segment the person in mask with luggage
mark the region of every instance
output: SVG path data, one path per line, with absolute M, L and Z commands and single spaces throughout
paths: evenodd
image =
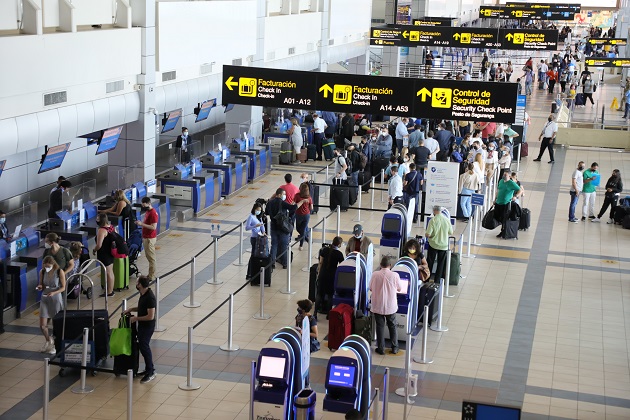
M 311 312 L 315 304 L 306 298 L 297 302 L 298 307 L 297 310 L 297 314 L 295 318 L 296 327 L 301 334 L 301 329 L 304 318 L 308 318 L 310 329 L 309 339 L 310 337 L 310 352 L 312 353 L 320 350 L 320 343 L 318 340 L 318 336 L 317 319 L 316 315 Z
M 344 240 L 340 237 L 335 237 L 332 242 L 332 246 L 325 246 L 319 251 L 317 279 L 316 305 L 315 316 L 318 313 L 328 313 L 332 306 L 332 298 L 334 291 L 334 280 L 336 271 L 339 264 L 344 261 L 344 254 L 340 251 Z
M 376 141 L 376 145 L 375 158 L 389 158 L 392 154 L 392 147 L 393 141 L 391 136 L 386 125 L 382 125 L 380 133 Z
M 448 246 L 449 236 L 453 234 L 453 227 L 449 219 L 443 214 L 441 206 L 433 206 L 433 216 L 428 225 L 425 235 L 428 239 L 428 266 L 432 268 L 435 261 L 437 258 L 437 265 L 434 279 L 436 283 L 445 276 L 446 260 Z
M 57 265 L 63 271 L 67 278 L 72 273 L 75 266 L 74 259 L 71 252 L 66 248 L 59 245 L 60 238 L 56 233 L 52 232 L 47 234 L 44 241 L 45 250 L 43 256 L 50 256 L 54 258 Z
M 614 215 L 620 194 L 623 190 L 623 184 L 621 178 L 620 172 L 618 169 L 614 169 L 611 176 L 608 180 L 605 187 L 606 189 L 604 202 L 596 218 L 590 220 L 593 222 L 599 222 L 609 206 L 611 207 L 609 220 L 608 220 L 607 224 L 614 224 Z
M 267 213 L 270 217 L 271 237 L 271 262 L 275 269 L 276 256 L 281 254 L 279 261 L 285 270 L 291 257 L 287 253 L 288 242 L 292 231 L 286 232 L 283 226 L 280 225 L 277 216 L 284 212 L 287 216 L 289 220 L 292 220 L 297 208 L 308 202 L 308 199 L 303 199 L 297 203 L 293 204 L 286 203 L 287 198 L 287 194 L 282 188 L 278 188 L 275 195 L 271 198 L 267 204 Z
M 336 183 L 341 184 L 345 182 L 348 178 L 346 170 L 348 169 L 348 164 L 345 157 L 343 155 L 343 149 L 337 148 L 335 150 L 335 165 L 334 169 L 335 173 Z
M 352 252 L 359 252 L 367 258 L 368 249 L 372 242 L 368 237 L 364 235 L 363 228 L 361 224 L 355 224 L 353 230 L 353 236 L 349 240 L 346 246 L 345 251 L 346 256 Z
M 429 268 L 427 260 L 426 260 L 420 244 L 417 239 L 409 239 L 405 244 L 403 248 L 403 257 L 408 257 L 412 259 L 417 263 L 418 267 L 419 274 L 419 278 L 422 282 L 426 282 L 429 279 L 431 272 Z
M 501 232 L 496 236 L 499 238 L 505 238 L 506 223 L 509 216 L 510 207 L 510 203 L 515 200 L 523 194 L 523 189 L 516 182 L 511 179 L 509 170 L 508 172 L 503 172 L 502 177 L 498 184 L 498 189 L 496 198 L 494 204 L 495 209 L 494 210 L 495 219 L 502 224 L 501 227 Z
M 40 322 L 40 328 L 45 339 L 45 343 L 40 350 L 41 353 L 56 354 L 54 340 L 48 330 L 48 322 L 59 312 L 63 309 L 63 295 L 66 285 L 66 277 L 64 272 L 57 264 L 54 257 L 49 255 L 44 258 L 42 264 L 42 270 L 40 271 L 38 284 L 35 290 L 41 291 L 40 310 L 39 316 Z
M 401 292 L 401 286 L 399 274 L 391 270 L 392 264 L 390 256 L 383 256 L 380 263 L 380 269 L 373 273 L 370 281 L 371 301 L 371 312 L 373 313 L 376 323 L 376 330 L 377 344 L 376 353 L 380 355 L 385 355 L 384 348 L 385 344 L 384 331 L 385 324 L 387 324 L 391 341 L 391 354 L 397 354 L 399 350 L 398 345 L 396 321 L 396 313 L 398 309 L 397 296 L 397 292 Z
M 114 262 L 114 258 L 111 253 L 113 238 L 109 233 L 115 231 L 106 214 L 97 214 L 96 219 L 97 225 L 99 226 L 96 237 L 96 244 L 93 250 L 93 254 L 96 255 L 98 260 L 102 263 L 105 268 L 106 274 L 106 291 L 99 296 L 104 298 L 106 292 L 108 297 L 114 297 L 114 291 L 113 291 L 115 279 L 113 267 Z
M 150 197 L 143 197 L 141 201 L 142 208 L 144 212 L 143 217 L 141 221 L 136 221 L 135 224 L 142 229 L 142 237 L 143 247 L 148 263 L 149 263 L 148 276 L 150 280 L 155 279 L 156 273 L 156 253 L 155 248 L 157 237 L 157 226 L 159 222 L 159 215 L 152 205 Z
M 138 315 L 130 317 L 130 323 L 137 322 L 137 330 L 138 348 L 144 359 L 145 363 L 145 371 L 138 373 L 139 376 L 142 376 L 141 383 L 145 384 L 155 379 L 156 375 L 150 346 L 150 342 L 155 329 L 155 310 L 157 302 L 155 295 L 149 286 L 151 280 L 146 276 L 139 276 L 137 280 L 136 287 L 140 294 L 138 302 L 138 306 L 125 310 L 122 314 L 128 314 L 135 311 Z
M 253 206 L 249 215 L 246 221 L 245 228 L 247 231 L 251 231 L 250 243 L 252 247 L 252 251 L 248 265 L 247 280 L 251 279 L 256 273 L 252 273 L 252 261 L 258 237 L 264 237 L 266 241 L 267 235 L 265 229 L 265 225 L 262 218 L 262 205 L 257 201 Z

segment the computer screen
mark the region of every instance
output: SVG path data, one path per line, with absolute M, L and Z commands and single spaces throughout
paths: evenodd
M 388 232 L 400 232 L 400 223 L 399 219 L 395 218 L 385 218 L 384 217 L 383 222 L 382 230 Z
M 121 134 L 123 126 L 119 126 L 104 131 L 103 136 L 99 143 L 96 153 L 97 155 L 108 152 L 116 148 L 118 140 Z
M 285 366 L 286 360 L 285 358 L 266 356 L 261 356 L 260 366 L 259 371 L 259 376 L 269 378 L 283 379 L 285 372 Z
M 176 110 L 178 111 L 173 111 L 169 113 L 166 123 L 163 126 L 161 133 L 165 133 L 172 130 L 176 127 L 179 120 L 181 116 L 182 112 L 181 110 Z
M 405 296 L 408 292 L 409 286 L 409 281 L 405 279 L 400 279 L 399 283 L 401 287 L 401 291 L 397 292 L 399 294 L 405 294 Z
M 230 111 L 234 108 L 234 104 L 227 104 L 225 107 L 224 113 L 226 113 Z
M 208 118 L 209 114 L 214 107 L 216 106 L 216 98 L 204 102 L 202 103 L 196 118 L 195 122 L 199 122 L 204 120 Z
M 1 162 L 0 160 L 0 176 L 1 176 L 5 166 L 6 162 L 6 160 L 2 160 Z
M 44 157 L 39 170 L 38 173 L 43 173 L 55 169 L 59 168 L 61 166 L 66 154 L 68 151 L 71 143 L 67 143 L 61 145 L 50 147 Z
M 337 271 L 337 278 L 336 287 L 342 289 L 350 289 L 354 290 L 356 286 L 356 274 L 353 272 Z
M 492 420 L 496 419 L 509 420 L 520 420 L 521 416 L 521 409 L 518 407 L 514 407 L 497 405 L 466 401 L 463 401 L 462 406 L 462 418 L 474 420 Z
M 350 388 L 354 386 L 354 382 L 356 367 L 352 366 L 332 364 L 330 367 L 328 381 L 328 385 L 333 386 Z

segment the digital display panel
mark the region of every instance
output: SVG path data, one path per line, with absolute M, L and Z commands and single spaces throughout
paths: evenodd
M 409 281 L 404 279 L 401 279 L 400 278 L 399 283 L 401 287 L 401 291 L 397 292 L 399 294 L 404 294 L 404 295 L 408 294 L 409 285 Z
M 211 111 L 216 105 L 216 98 L 204 102 L 202 103 L 196 118 L 195 122 L 199 122 L 204 120 L 208 118 L 209 114 Z
M 338 271 L 337 274 L 337 278 L 336 287 L 344 289 L 355 289 L 356 285 L 356 275 L 354 272 L 350 272 Z
M 340 387 L 350 388 L 354 386 L 354 382 L 356 367 L 351 366 L 343 365 L 332 364 L 330 367 L 328 381 L 328 385 Z
M 267 378 L 283 379 L 285 372 L 285 365 L 286 361 L 285 358 L 265 356 L 261 356 L 260 366 L 259 371 L 259 376 Z
M 173 111 L 169 113 L 167 120 L 162 129 L 161 133 L 165 133 L 174 129 L 176 126 L 182 114 L 182 110 L 176 110 L 178 111 Z
M 118 140 L 121 134 L 123 126 L 112 128 L 105 131 L 102 138 L 99 143 L 96 153 L 97 155 L 99 154 L 108 152 L 116 148 Z
M 39 169 L 38 173 L 46 172 L 60 167 L 70 146 L 70 143 L 66 143 L 58 146 L 50 147 L 47 152 Z
M 400 220 L 395 218 L 384 218 L 383 221 L 383 225 L 382 230 L 388 232 L 400 232 Z

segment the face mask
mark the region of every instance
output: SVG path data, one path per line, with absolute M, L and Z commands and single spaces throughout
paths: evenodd
M 283 194 L 281 197 L 282 200 L 285 201 L 287 196 Z
M 51 249 L 52 247 L 52 245 L 48 243 L 45 243 L 45 249 Z
M 45 267 L 45 270 L 47 273 L 51 271 L 52 269 L 52 267 Z
M 416 250 L 414 249 L 410 249 L 409 248 L 408 253 L 412 255 L 416 254 Z
M 6 218 L 0 218 L 0 223 L 2 223 L 2 224 L 6 222 Z
M 188 132 L 184 132 L 183 135 L 183 137 L 187 137 L 188 136 Z
M 140 291 L 140 286 L 138 285 L 136 285 L 136 290 Z
M 405 158 L 404 161 L 404 162 L 408 162 L 409 160 L 409 158 Z
M 360 240 L 362 237 L 362 235 L 354 235 L 355 238 Z
M 552 118 L 548 118 L 548 121 L 551 122 L 552 120 Z
M 308 182 L 308 179 L 306 179 L 302 178 L 301 180 L 301 184 L 302 183 Z
M 303 314 L 304 312 L 305 311 L 301 308 L 297 308 L 297 312 L 300 314 Z
M 260 210 L 256 210 L 255 213 L 256 216 L 260 215 L 261 211 Z
M 584 171 L 584 166 L 578 166 L 578 170 L 582 171 L 583 169 Z
M 495 150 L 494 147 L 490 147 L 489 149 L 490 151 L 494 151 Z

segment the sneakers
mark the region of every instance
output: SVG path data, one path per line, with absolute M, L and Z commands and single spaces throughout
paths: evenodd
M 44 353 L 55 355 L 56 354 L 55 343 L 54 345 L 54 340 L 51 336 L 47 344 L 48 346 Z
M 579 223 L 579 220 L 576 218 L 572 219 L 570 219 L 569 222 L 574 223 Z
M 591 219 L 591 222 L 598 222 L 596 223 L 600 222 L 600 218 L 598 217 L 594 217 L 596 218 Z
M 113 297 L 116 295 L 114 294 L 116 293 L 112 292 L 106 295 L 109 297 Z M 100 297 L 105 297 L 106 293 L 103 293 L 98 296 Z
M 40 352 L 43 353 L 47 353 L 50 351 L 51 345 L 54 349 L 54 339 L 53 341 L 52 338 L 50 340 L 45 342 L 40 349 Z
M 614 220 L 611 218 L 609 218 L 607 222 L 607 224 L 614 224 Z
M 303 246 L 299 246 L 299 251 L 303 251 Z
M 581 219 L 582 222 L 583 220 L 583 222 L 587 219 L 583 216 Z
M 376 353 L 380 355 L 384 355 L 385 354 L 384 350 L 380 348 L 376 348 L 375 351 Z
M 155 379 L 156 378 L 156 374 L 154 373 L 150 373 L 152 374 L 146 374 L 142 379 L 140 382 L 141 384 L 145 384 Z
M 539 162 L 542 160 L 539 158 L 532 160 L 535 162 Z

